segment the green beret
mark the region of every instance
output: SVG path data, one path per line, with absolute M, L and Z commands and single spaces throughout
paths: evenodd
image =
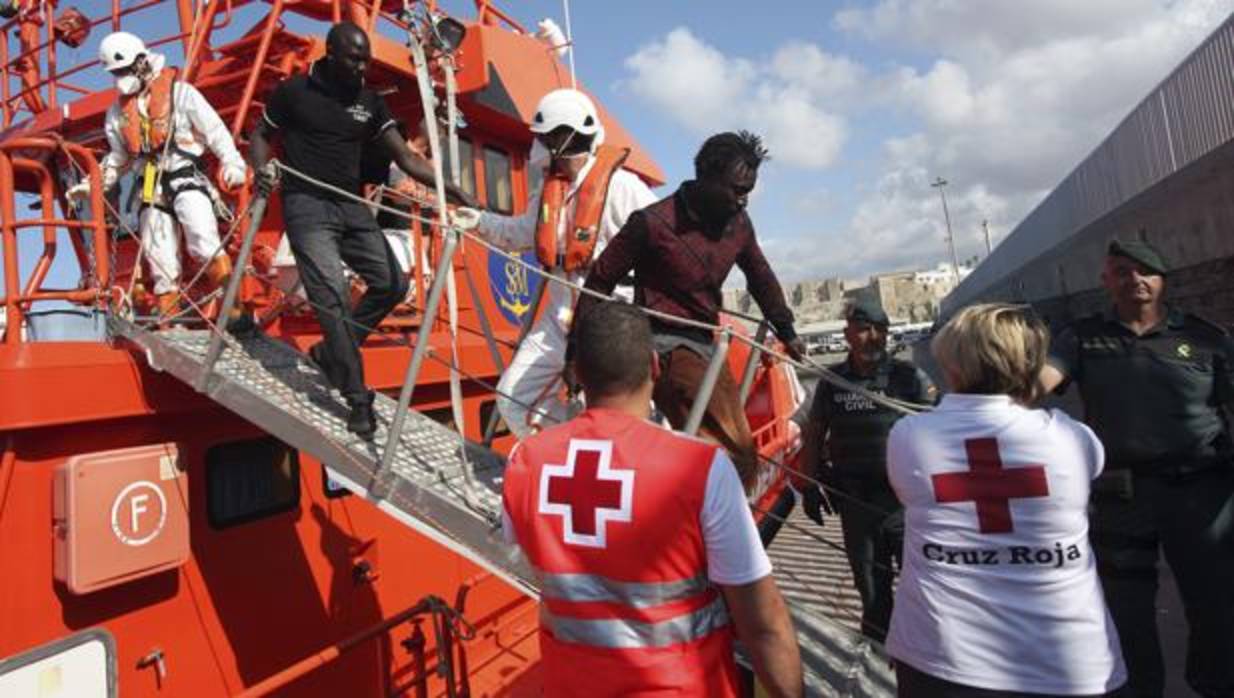
M 1164 276 L 1167 271 L 1167 263 L 1159 251 L 1149 244 L 1137 240 L 1123 241 L 1115 239 L 1109 245 L 1107 252 L 1108 256 L 1121 256 L 1135 261 L 1152 271 Z
M 853 322 L 863 322 L 876 325 L 886 326 L 890 324 L 888 317 L 877 299 L 862 296 L 857 298 L 849 308 L 846 319 Z

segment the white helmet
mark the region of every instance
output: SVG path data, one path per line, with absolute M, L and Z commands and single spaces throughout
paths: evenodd
M 100 44 L 99 53 L 100 60 L 105 69 L 109 72 L 129 67 L 138 57 L 147 53 L 146 46 L 140 38 L 133 34 L 121 31 L 113 33 L 105 37 Z
M 530 127 L 531 132 L 538 134 L 546 134 L 561 126 L 567 126 L 582 136 L 594 136 L 602 130 L 599 118 L 593 102 L 584 94 L 576 89 L 562 88 L 551 91 L 540 100 Z

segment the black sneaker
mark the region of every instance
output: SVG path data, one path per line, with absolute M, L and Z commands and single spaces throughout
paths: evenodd
M 371 438 L 376 431 L 377 425 L 372 403 L 373 397 L 371 392 L 368 399 L 351 404 L 351 411 L 347 420 L 347 429 L 365 439 Z
M 236 315 L 227 319 L 225 323 L 225 327 L 227 332 L 238 339 L 250 339 L 255 337 L 259 334 L 259 329 L 252 315 L 245 313 Z

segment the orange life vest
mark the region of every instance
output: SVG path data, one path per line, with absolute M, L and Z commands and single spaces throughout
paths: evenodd
M 622 165 L 630 153 L 630 149 L 601 145 L 597 150 L 595 162 L 577 191 L 573 223 L 567 231 L 565 253 L 558 258 L 558 234 L 561 216 L 566 215 L 566 196 L 572 180 L 560 174 L 549 174 L 544 181 L 536 230 L 536 250 L 539 261 L 547 269 L 560 268 L 570 272 L 586 267 L 594 254 L 610 181 L 613 175 Z
M 734 698 L 738 693 L 732 629 L 723 599 L 707 579 L 706 545 L 700 521 L 707 481 L 718 446 L 680 435 L 622 413 L 592 407 L 573 420 L 524 439 L 510 457 L 503 482 L 503 504 L 517 542 L 541 583 L 541 656 L 544 695 L 566 698 L 604 695 L 662 695 Z
M 149 86 L 145 117 L 140 113 L 138 107 L 139 94 L 120 97 L 121 130 L 130 156 L 136 156 L 157 151 L 163 146 L 171 131 L 172 104 L 173 88 L 178 72 L 175 68 L 165 67 Z

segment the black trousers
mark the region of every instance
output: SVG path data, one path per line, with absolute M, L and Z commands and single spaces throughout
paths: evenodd
M 284 218 L 289 241 L 307 297 L 313 305 L 323 333 L 329 366 L 326 373 L 348 402 L 354 404 L 368 399 L 359 347 L 371 331 L 407 294 L 408 281 L 369 209 L 355 202 L 330 200 L 306 193 L 285 192 L 283 196 Z M 344 262 L 366 282 L 367 290 L 355 307 L 351 307 L 349 285 L 343 273 Z
M 875 480 L 839 478 L 835 484 L 845 495 L 830 497 L 840 516 L 846 552 L 856 588 L 862 600 L 862 634 L 879 642 L 885 641 L 893 609 L 893 571 L 901 565 L 904 528 L 902 507 L 887 483 Z
M 1106 601 L 1118 632 L 1129 675 L 1127 696 L 1158 698 L 1164 695 L 1165 672 L 1156 620 L 1157 562 L 1161 550 L 1177 582 L 1189 628 L 1185 676 L 1188 684 L 1205 698 L 1234 697 L 1234 469 L 1212 470 L 1180 478 L 1169 476 L 1134 476 L 1130 499 L 1113 493 L 1094 493 L 1090 514 L 1091 538 L 1095 551 Z
M 1050 698 L 1049 694 L 1003 691 L 973 687 L 944 680 L 922 672 L 901 661 L 896 661 L 897 698 Z M 1123 698 L 1124 694 L 1120 689 L 1113 692 L 1093 695 L 1088 698 Z M 1083 698 L 1072 696 L 1068 698 Z

